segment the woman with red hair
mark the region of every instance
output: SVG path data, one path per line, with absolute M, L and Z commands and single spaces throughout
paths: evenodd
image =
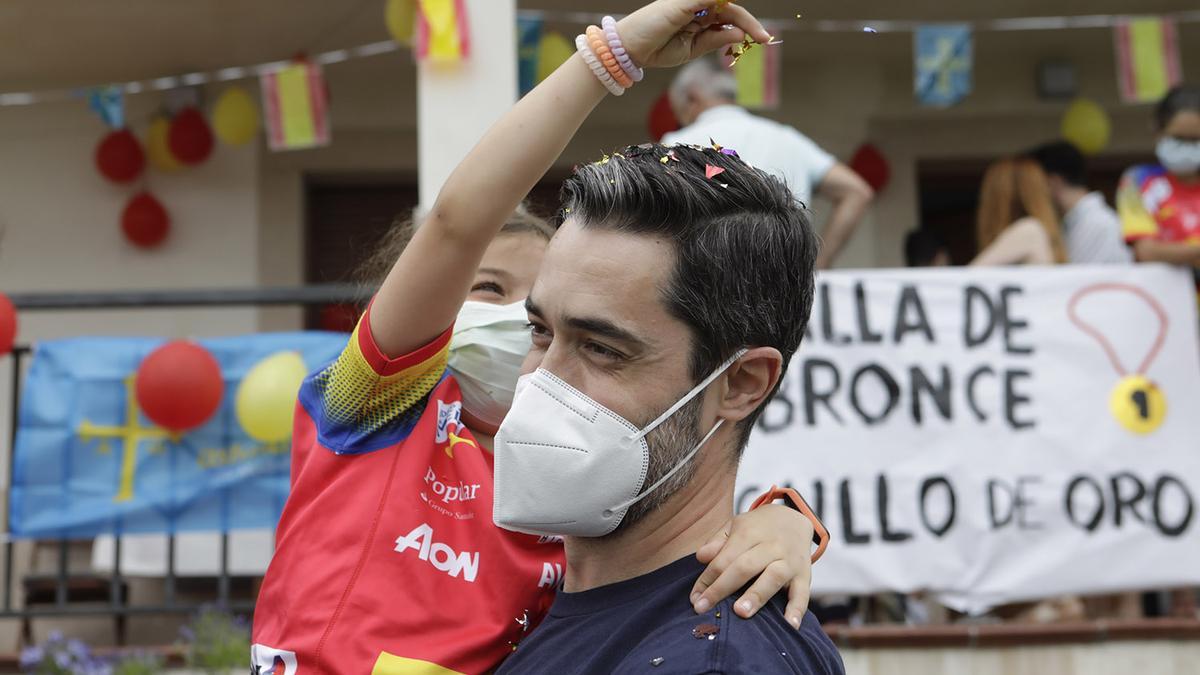
M 992 164 L 985 174 L 981 189 L 977 220 L 977 243 L 979 252 L 972 265 L 993 266 L 1019 264 L 1047 265 L 1067 262 L 1060 224 L 1051 195 L 1046 174 L 1034 160 L 1026 158 L 1004 158 Z

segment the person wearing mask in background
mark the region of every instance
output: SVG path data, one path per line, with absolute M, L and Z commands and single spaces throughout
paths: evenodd
M 951 262 L 949 254 L 943 243 L 937 235 L 925 229 L 918 228 L 909 232 L 905 241 L 905 258 L 907 267 L 940 267 L 949 266 Z
M 1039 146 L 1028 153 L 1045 171 L 1052 196 L 1061 216 L 1068 261 L 1075 264 L 1122 264 L 1132 262 L 1132 253 L 1124 243 L 1120 220 L 1115 210 L 1110 207 L 1101 193 L 1087 190 L 1086 181 L 1086 164 L 1083 154 L 1072 144 L 1065 141 L 1056 141 Z
M 1156 152 L 1159 164 L 1135 166 L 1126 172 L 1119 187 L 1117 203 L 1125 237 L 1139 262 L 1162 262 L 1200 268 L 1200 87 L 1185 85 L 1171 90 L 1159 104 L 1156 111 L 1158 137 Z
M 995 266 L 1021 264 L 1044 265 L 1066 262 L 1066 254 L 1058 218 L 1045 173 L 1034 160 L 1026 158 L 1004 158 L 993 163 L 986 171 L 981 189 L 977 220 L 977 238 L 978 256 L 969 264 L 977 266 Z
M 818 269 L 828 269 L 850 239 L 874 197 L 873 190 L 860 176 L 792 127 L 754 115 L 736 105 L 737 81 L 732 72 L 712 57 L 698 60 L 681 69 L 668 91 L 671 104 L 677 118 L 685 128 L 665 135 L 661 142 L 666 145 L 679 144 L 709 145 L 715 142 L 725 147 L 735 149 L 746 163 L 780 177 L 800 202 L 811 208 L 813 194 L 830 199 L 833 207 L 822 234 L 822 247 L 817 261 Z

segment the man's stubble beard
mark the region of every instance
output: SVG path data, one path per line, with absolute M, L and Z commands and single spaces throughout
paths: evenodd
M 654 484 L 670 471 L 699 444 L 703 436 L 699 429 L 700 410 L 703 404 L 703 396 L 698 396 L 686 404 L 645 437 L 649 448 L 649 458 L 646 477 L 641 486 L 642 491 Z M 694 476 L 698 465 L 697 457 L 693 457 L 689 462 L 663 483 L 639 501 L 629 507 L 619 525 L 605 537 L 619 536 L 644 518 L 660 508 L 689 483 Z M 638 426 L 643 428 L 653 422 L 654 418 L 640 422 Z

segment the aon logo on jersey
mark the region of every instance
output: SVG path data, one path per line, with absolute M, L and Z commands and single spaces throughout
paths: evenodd
M 462 578 L 469 582 L 474 582 L 478 571 L 479 563 L 479 552 L 456 552 L 446 544 L 434 541 L 434 530 L 427 524 L 422 524 L 406 535 L 397 538 L 394 551 L 404 553 L 410 549 L 416 550 L 420 559 L 429 563 L 435 568 L 455 578 Z

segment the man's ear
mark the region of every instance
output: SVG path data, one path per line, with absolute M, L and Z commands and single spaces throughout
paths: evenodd
M 724 378 L 724 394 L 717 415 L 731 423 L 737 423 L 750 416 L 774 390 L 783 368 L 783 358 L 780 352 L 772 347 L 756 347 L 749 350 L 729 367 Z

